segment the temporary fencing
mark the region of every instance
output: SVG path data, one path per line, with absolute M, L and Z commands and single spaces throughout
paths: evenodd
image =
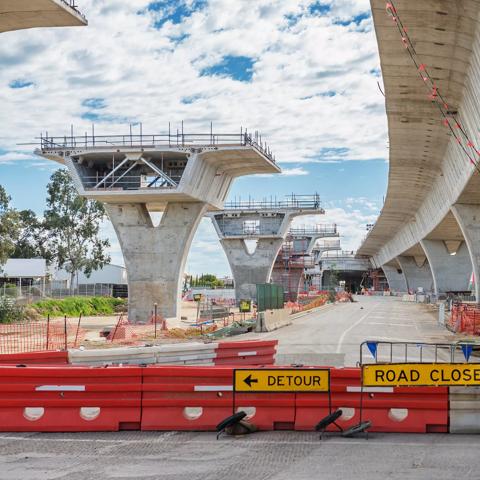
M 0 324 L 0 354 L 4 354 L 41 351 L 46 350 L 65 350 L 70 347 L 74 347 L 83 341 L 86 332 L 80 326 L 81 317 L 78 319 L 50 320 L 33 322 L 29 322 L 6 324 Z
M 459 333 L 464 333 L 472 335 L 480 335 L 480 306 L 476 304 L 458 303 L 452 305 L 450 318 L 447 325 L 450 330 Z

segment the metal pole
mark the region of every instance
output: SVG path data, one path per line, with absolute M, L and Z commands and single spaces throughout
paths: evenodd
M 49 343 L 49 339 L 50 321 L 50 316 L 48 313 L 47 318 L 47 324 L 46 341 L 46 349 L 48 352 Z
M 154 303 L 154 337 L 156 340 L 157 336 L 157 307 L 158 307 L 157 303 Z
M 82 314 L 80 314 L 79 317 L 77 327 L 75 338 L 74 347 L 78 346 L 77 345 L 77 342 L 79 330 L 82 316 Z
M 182 120 L 181 124 L 182 140 L 182 148 L 184 145 L 184 121 Z
M 67 318 L 65 314 L 64 319 L 64 335 L 65 351 L 68 349 L 67 329 Z

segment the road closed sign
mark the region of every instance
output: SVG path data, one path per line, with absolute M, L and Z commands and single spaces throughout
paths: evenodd
M 329 392 L 329 369 L 299 369 L 238 369 L 234 370 L 234 387 L 236 392 L 267 393 L 284 393 L 307 392 Z
M 384 386 L 464 386 L 473 385 L 480 386 L 480 364 L 473 364 L 447 363 L 443 364 L 435 363 L 408 363 L 406 364 L 378 364 L 364 365 L 362 368 L 363 386 L 369 387 Z

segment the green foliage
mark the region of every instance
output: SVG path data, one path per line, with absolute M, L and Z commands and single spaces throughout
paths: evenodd
M 20 226 L 19 223 L 19 215 L 17 211 L 10 207 L 10 202 L 11 198 L 7 194 L 4 188 L 0 184 L 0 272 L 2 267 L 15 250 L 15 245 L 18 239 Z
M 216 277 L 215 275 L 211 274 L 202 274 L 199 278 L 198 274 L 195 278 L 191 277 L 191 287 L 208 287 L 213 288 L 217 287 L 221 288 L 224 286 L 224 282 Z
M 32 210 L 24 210 L 18 212 L 19 220 L 19 233 L 15 248 L 11 256 L 13 258 L 22 258 L 26 259 L 40 257 L 46 258 L 46 253 L 43 247 L 44 243 L 43 239 L 46 235 L 43 224 Z
M 70 297 L 63 299 L 52 299 L 40 301 L 32 304 L 32 308 L 43 316 L 49 315 L 53 317 L 58 316 L 79 316 L 81 313 L 83 316 L 110 315 L 122 310 L 126 307 L 127 301 L 124 299 L 108 297 Z
M 106 251 L 110 244 L 108 240 L 102 239 L 98 236 L 101 223 L 105 216 L 104 206 L 99 202 L 82 198 L 77 194 L 71 178 L 66 170 L 58 170 L 52 175 L 48 186 L 47 209 L 44 214 L 44 229 L 48 231 L 48 235 L 45 239 L 45 251 L 47 259 L 70 273 L 73 286 L 73 280 L 76 273 L 80 271 L 89 276 L 93 271 L 101 268 L 109 262 L 110 258 Z
M 18 322 L 22 321 L 24 318 L 24 311 L 22 307 L 16 304 L 14 300 L 10 298 L 6 297 L 0 297 L 0 323 L 3 324 Z

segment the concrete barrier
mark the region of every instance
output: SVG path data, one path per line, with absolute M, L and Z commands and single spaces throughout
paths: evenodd
M 414 295 L 407 294 L 403 294 L 402 299 L 403 302 L 415 302 L 416 300 L 416 296 Z
M 277 309 L 275 310 L 267 310 L 263 312 L 258 312 L 257 317 L 256 332 L 269 332 L 277 329 L 291 324 L 292 322 L 288 309 Z
M 480 433 L 480 387 L 468 386 L 470 387 L 449 387 L 450 417 L 450 433 Z
M 119 348 L 87 350 L 75 349 L 70 349 L 68 352 L 69 363 L 73 365 L 106 365 L 119 364 L 130 365 L 149 364 L 156 363 L 155 350 L 151 347 L 123 347 Z

